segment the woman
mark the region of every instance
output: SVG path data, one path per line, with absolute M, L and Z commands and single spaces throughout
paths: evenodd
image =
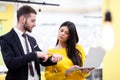
M 57 42 L 55 48 L 51 49 L 50 49 L 47 51 L 53 54 L 60 54 L 64 57 L 63 58 L 59 63 L 58 61 L 57 65 L 45 67 L 45 76 L 46 80 L 86 80 L 84 79 L 90 75 L 90 70 L 91 72 L 92 68 L 90 69 L 79 69 L 83 64 L 85 59 L 85 55 L 83 50 L 81 46 L 76 43 L 79 41 L 78 36 L 74 23 L 70 22 L 71 21 L 67 21 L 65 22 L 61 25 L 59 29 L 58 34 Z

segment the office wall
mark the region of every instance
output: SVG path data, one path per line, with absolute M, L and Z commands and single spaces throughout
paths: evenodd
M 14 14 L 15 16 L 14 11 L 14 5 L 10 4 L 7 4 L 0 2 L 0 36 L 6 33 L 13 27 L 14 23 Z M 2 56 L 0 51 L 0 65 L 1 65 L 5 64 L 3 62 Z
M 120 0 L 103 0 L 103 16 L 104 18 L 104 14 L 107 9 L 109 9 L 111 11 L 112 15 L 112 20 L 114 21 L 112 21 L 115 37 L 115 43 L 114 47 L 110 50 L 106 52 L 106 55 L 104 59 L 103 66 L 103 80 L 120 80 L 120 61 L 119 63 L 120 59 L 120 8 L 119 10 L 120 4 Z
M 0 36 L 1 35 L 9 31 L 11 27 L 12 28 L 14 24 L 14 5 L 10 4 L 0 3 L 0 34 L 1 32 Z M 2 32 L 3 32 L 3 33 L 2 34 Z

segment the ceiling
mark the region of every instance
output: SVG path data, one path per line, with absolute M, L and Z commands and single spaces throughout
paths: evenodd
M 43 10 L 41 11 L 51 12 L 51 10 L 55 12 L 68 12 L 83 13 L 97 11 L 101 11 L 102 1 L 103 0 L 0 0 L 0 1 L 5 2 L 19 3 L 17 5 L 19 4 L 19 6 L 26 4 L 29 4 L 35 6 L 35 8 L 39 10 L 40 8 L 41 10 L 39 11 Z

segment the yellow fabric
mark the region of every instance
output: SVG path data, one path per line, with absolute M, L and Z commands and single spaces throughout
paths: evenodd
M 50 66 L 45 67 L 45 76 L 46 80 L 87 80 L 85 78 L 90 75 L 88 74 L 90 73 L 86 74 L 82 73 L 79 69 L 79 71 L 73 71 L 70 75 L 66 77 L 65 75 L 65 71 L 68 70 L 72 65 L 73 67 L 73 64 L 71 60 L 67 57 L 66 49 L 64 48 L 60 48 L 62 49 L 51 49 L 47 51 L 53 54 L 57 54 L 55 53 L 60 54 L 63 56 L 63 59 L 56 64 L 58 65 Z M 78 45 L 76 45 L 76 47 L 81 53 L 81 55 L 83 63 L 84 63 L 85 59 L 85 55 L 84 51 L 82 47 Z
M 44 71 L 42 71 L 41 74 L 41 80 L 45 80 Z
M 0 80 L 5 80 L 6 74 L 0 74 Z

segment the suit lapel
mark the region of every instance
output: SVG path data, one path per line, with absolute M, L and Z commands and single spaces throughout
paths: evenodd
M 28 40 L 30 44 L 32 51 L 34 51 L 34 44 L 31 42 L 33 42 L 29 36 L 28 35 Z
M 17 34 L 14 30 L 13 28 L 11 31 L 11 32 L 14 37 L 13 37 L 16 43 L 14 44 L 18 44 L 17 45 L 22 55 L 24 55 L 24 53 L 22 45 L 19 38 Z

